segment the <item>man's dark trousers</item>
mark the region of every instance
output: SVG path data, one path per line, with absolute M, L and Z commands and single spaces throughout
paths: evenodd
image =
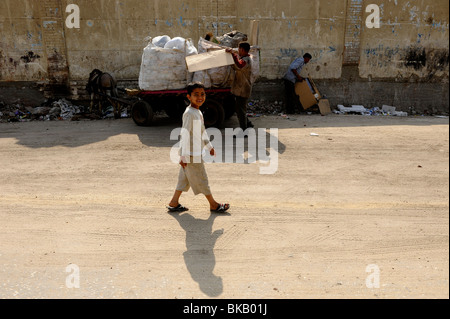
M 287 114 L 294 114 L 296 110 L 300 112 L 304 110 L 300 102 L 300 98 L 299 97 L 295 92 L 295 84 L 290 81 L 285 79 L 284 81 L 285 85 L 285 99 L 286 97 L 285 106 L 285 110 Z
M 238 118 L 241 129 L 245 131 L 248 127 L 253 127 L 252 123 L 248 120 L 247 113 L 248 98 L 241 97 L 239 96 L 235 96 L 235 98 L 236 104 L 235 102 L 237 116 Z

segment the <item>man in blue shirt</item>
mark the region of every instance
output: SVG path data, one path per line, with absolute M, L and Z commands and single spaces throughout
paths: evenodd
M 305 80 L 300 74 L 303 68 L 313 57 L 307 52 L 303 57 L 300 57 L 293 61 L 284 77 L 286 98 L 286 113 L 290 114 L 294 113 L 295 109 L 298 109 L 299 111 L 304 110 L 300 103 L 299 96 L 295 92 L 295 86 L 296 82 L 302 82 Z

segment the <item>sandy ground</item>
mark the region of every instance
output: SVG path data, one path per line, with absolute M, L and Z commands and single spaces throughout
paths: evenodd
M 137 127 L 131 119 L 75 122 L 0 123 L 0 298 L 240 298 L 247 299 L 358 298 L 449 298 L 449 119 L 430 117 L 386 117 L 298 115 L 291 119 L 264 117 L 253 120 L 258 128 L 278 128 L 278 153 L 271 153 L 271 160 L 278 156 L 278 169 L 275 174 L 259 174 L 263 163 L 216 163 L 206 165 L 213 193 L 217 200 L 231 202 L 232 208 L 227 215 L 210 214 L 205 198 L 188 193 L 182 196 L 182 203 L 191 209 L 187 214 L 169 215 L 166 208 L 176 186 L 178 166 L 170 161 L 170 151 L 175 142 L 170 140 L 170 132 L 179 125 L 164 118 L 158 119 L 155 127 Z M 231 128 L 237 124 L 236 117 L 225 123 Z

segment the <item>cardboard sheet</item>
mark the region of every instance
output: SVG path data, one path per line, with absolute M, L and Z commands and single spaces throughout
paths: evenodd
M 295 85 L 295 90 L 296 94 L 300 97 L 300 101 L 304 109 L 306 110 L 317 104 L 317 100 L 314 95 L 307 81 L 302 81 L 304 82 L 297 82 Z
M 250 30 L 251 30 L 249 39 L 249 43 L 253 46 L 258 46 L 259 36 L 259 21 L 257 20 L 252 20 L 250 23 Z
M 204 70 L 221 67 L 234 64 L 234 61 L 232 55 L 224 50 L 218 50 L 216 51 L 212 51 L 196 55 L 186 57 L 186 62 L 188 69 L 191 73 Z
M 295 85 L 295 90 L 296 94 L 300 97 L 300 101 L 304 109 L 306 110 L 318 104 L 318 102 L 321 98 L 321 95 L 312 79 L 308 77 L 305 81 L 301 82 L 297 82 Z
M 332 113 L 329 100 L 327 99 L 321 99 L 318 104 L 320 112 L 324 116 Z

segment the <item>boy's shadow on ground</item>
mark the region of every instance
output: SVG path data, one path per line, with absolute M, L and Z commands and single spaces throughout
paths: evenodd
M 222 278 L 214 274 L 215 263 L 214 247 L 217 240 L 223 233 L 224 229 L 212 231 L 215 218 L 219 216 L 230 216 L 230 214 L 213 214 L 206 220 L 198 219 L 187 213 L 181 214 L 171 214 L 179 223 L 186 233 L 186 245 L 187 251 L 183 253 L 186 266 L 193 280 L 198 283 L 201 291 L 210 297 L 217 297 L 221 295 L 223 291 L 223 285 Z

